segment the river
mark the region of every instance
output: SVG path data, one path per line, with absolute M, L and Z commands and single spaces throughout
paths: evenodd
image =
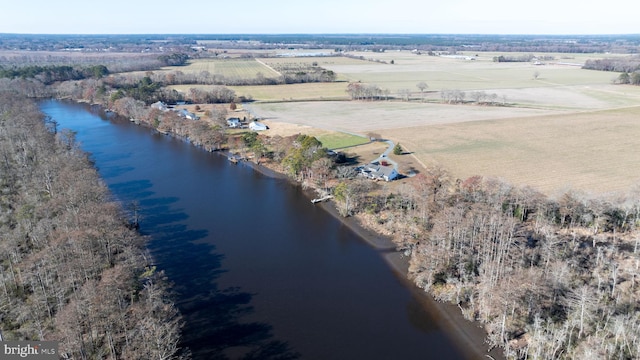
M 163 270 L 174 285 L 177 305 L 185 319 L 182 347 L 189 347 L 195 359 L 464 359 L 463 353 L 430 315 L 416 291 L 394 273 L 378 251 L 367 244 L 347 226 L 321 208 L 312 205 L 299 188 L 282 179 L 266 176 L 243 164 L 234 165 L 218 154 L 205 152 L 177 139 L 162 135 L 105 113 L 101 109 L 84 104 L 51 100 L 40 103 L 42 111 L 59 123 L 59 127 L 73 130 L 82 149 L 88 153 L 114 196 L 126 206 L 136 203 L 140 214 L 140 231 L 149 237 L 148 247 L 159 269 Z

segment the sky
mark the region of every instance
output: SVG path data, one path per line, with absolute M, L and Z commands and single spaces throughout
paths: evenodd
M 154 0 L 113 0 L 100 2 L 84 0 L 0 0 L 0 33 L 51 34 L 251 34 L 326 33 L 460 34 L 640 34 L 640 22 L 635 20 L 640 12 L 640 3 L 636 0 L 609 0 L 604 2 L 583 0 L 383 0 L 188 0 L 184 1 Z

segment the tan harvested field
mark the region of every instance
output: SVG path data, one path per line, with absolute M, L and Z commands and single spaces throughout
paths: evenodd
M 203 59 L 191 60 L 187 66 L 181 66 L 165 67 L 162 71 L 180 71 L 184 73 L 199 73 L 205 71 L 215 75 L 221 75 L 230 79 L 254 79 L 259 72 L 266 78 L 278 77 L 279 73 L 261 62 L 255 59 L 231 58 L 233 59 Z
M 405 171 L 409 166 L 418 169 L 425 165 L 439 163 L 461 179 L 475 175 L 500 177 L 520 185 L 530 185 L 549 194 L 571 188 L 599 193 L 625 190 L 640 183 L 640 99 L 640 87 L 611 84 L 617 73 L 584 70 L 578 67 L 588 59 L 623 55 L 583 54 L 555 54 L 555 60 L 539 65 L 528 63 L 493 63 L 492 58 L 499 55 L 518 56 L 512 53 L 479 53 L 476 61 L 462 58 L 418 55 L 405 51 L 380 53 L 353 53 L 366 59 L 333 57 L 313 57 L 260 59 L 266 67 L 284 63 L 307 65 L 313 62 L 337 73 L 339 79 L 375 84 L 395 95 L 404 88 L 412 92 L 413 101 L 316 101 L 346 98 L 346 82 L 327 84 L 300 84 L 281 86 L 233 87 L 238 94 L 251 96 L 258 101 L 246 106 L 252 115 L 265 119 L 273 133 L 287 134 L 303 132 L 316 136 L 334 137 L 335 131 L 362 135 L 373 132 L 398 142 L 413 154 L 397 157 Z M 451 105 L 441 103 L 441 90 L 462 90 L 470 101 L 472 92 L 481 91 L 496 95 L 496 101 L 505 106 Z M 375 155 L 368 145 L 354 148 L 365 159 Z M 415 84 L 424 80 L 429 86 L 423 97 Z M 470 52 L 461 55 L 477 55 Z
M 636 151 L 640 143 L 640 107 L 625 109 L 535 117 L 515 118 L 418 127 L 400 128 L 387 131 L 386 135 L 401 142 L 407 150 L 424 164 L 438 163 L 443 165 L 459 178 L 463 179 L 478 174 L 506 179 L 511 182 L 522 185 L 527 184 L 551 195 L 569 188 L 593 192 L 623 191 L 640 184 L 640 152 Z
M 347 98 L 347 81 L 375 84 L 384 90 L 389 90 L 391 96 L 398 96 L 398 92 L 405 89 L 411 91 L 413 99 L 419 99 L 423 96 L 415 85 L 422 80 L 428 84 L 424 97 L 426 101 L 437 102 L 441 100 L 440 90 L 457 90 L 466 91 L 468 101 L 473 91 L 483 91 L 489 94 L 495 94 L 498 101 L 516 105 L 575 110 L 630 106 L 635 105 L 640 97 L 640 90 L 609 86 L 618 73 L 584 70 L 577 66 L 568 64 L 582 64 L 588 59 L 602 58 L 603 54 L 552 54 L 556 60 L 540 65 L 528 63 L 496 63 L 492 61 L 493 57 L 504 53 L 479 53 L 477 59 L 473 61 L 457 58 L 417 55 L 407 51 L 379 53 L 354 53 L 350 55 L 368 57 L 388 62 L 394 59 L 395 65 L 344 57 L 286 57 L 251 59 L 208 59 L 196 60 L 187 67 L 175 67 L 166 69 L 194 72 L 206 71 L 230 78 L 252 78 L 260 71 L 265 77 L 278 76 L 272 68 L 282 64 L 307 66 L 313 63 L 337 73 L 338 79 L 346 82 L 300 84 L 265 86 L 232 86 L 238 95 L 249 96 L 257 101 L 335 100 Z M 185 91 L 192 87 L 208 88 L 200 85 L 182 85 L 173 87 L 180 91 Z M 510 57 L 524 54 L 506 53 Z M 477 55 L 470 52 L 462 55 Z
M 509 102 L 520 102 L 519 94 L 512 94 L 511 90 L 518 89 L 587 86 L 595 84 L 609 84 L 618 74 L 605 72 L 584 70 L 574 64 L 582 65 L 588 59 L 600 58 L 602 55 L 589 56 L 583 55 L 576 58 L 562 59 L 563 55 L 555 54 L 557 60 L 540 65 L 529 63 L 497 63 L 492 60 L 498 53 L 479 53 L 476 60 L 420 55 L 416 55 L 409 52 L 390 52 L 386 53 L 357 53 L 353 55 L 370 57 L 388 62 L 382 63 L 362 60 L 351 64 L 338 64 L 325 66 L 349 81 L 360 81 L 364 83 L 375 84 L 384 89 L 389 89 L 393 95 L 402 89 L 408 89 L 418 96 L 420 91 L 415 85 L 422 80 L 428 84 L 427 92 L 437 92 L 443 89 L 469 91 L 485 91 L 497 94 L 501 99 L 504 94 Z M 539 73 L 538 79 L 534 79 L 535 72 Z M 506 54 L 510 56 L 518 56 L 518 54 Z M 392 59 L 396 64 L 389 64 Z M 477 53 L 469 53 L 465 55 L 474 55 Z
M 588 112 L 572 112 L 551 110 L 407 103 L 322 102 L 307 103 L 257 104 L 250 106 L 252 113 L 265 116 L 275 129 L 277 123 L 302 125 L 328 130 L 334 129 L 360 134 L 376 132 L 401 144 L 405 150 L 412 152 L 403 162 L 410 163 L 414 160 L 419 163 L 411 166 L 418 167 L 433 164 L 440 164 L 451 171 L 453 175 L 461 179 L 478 174 L 503 178 L 518 185 L 528 185 L 550 194 L 570 188 L 593 192 L 623 191 L 640 182 L 640 153 L 636 150 L 640 142 L 640 107 Z
M 346 91 L 347 83 L 341 82 L 335 82 L 331 83 L 313 83 L 291 84 L 267 86 L 228 86 L 233 89 L 238 96 L 246 96 L 259 101 L 289 101 L 312 100 L 348 100 L 349 98 Z

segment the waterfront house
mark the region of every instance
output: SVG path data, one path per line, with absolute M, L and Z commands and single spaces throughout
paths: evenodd
M 178 110 L 178 115 L 181 117 L 191 120 L 198 120 L 198 117 L 193 113 L 192 113 L 185 109 L 180 109 L 182 110 Z
M 169 109 L 167 105 L 163 102 L 162 101 L 158 101 L 158 102 L 152 104 L 149 106 L 153 109 L 156 109 L 161 111 L 164 112 L 169 111 Z
M 373 180 L 378 180 L 391 181 L 397 179 L 399 175 L 396 169 L 393 167 L 384 166 L 377 162 L 373 162 L 359 168 L 359 174 Z

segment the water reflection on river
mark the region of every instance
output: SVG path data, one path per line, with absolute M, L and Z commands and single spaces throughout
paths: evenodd
M 99 110 L 85 105 L 56 101 L 45 101 L 41 105 L 43 111 L 64 127 L 75 131 L 83 149 L 90 153 L 103 178 L 117 198 L 125 204 L 137 202 L 141 213 L 140 231 L 150 236 L 149 249 L 175 286 L 178 305 L 186 320 L 183 346 L 191 348 L 195 359 L 295 359 L 460 359 L 461 354 L 424 310 L 410 290 L 394 275 L 378 252 L 367 245 L 348 228 L 320 208 L 312 206 L 299 189 L 282 180 L 267 177 L 244 165 L 231 165 L 225 158 L 199 150 L 181 141 L 155 133 L 122 120 L 109 119 Z

